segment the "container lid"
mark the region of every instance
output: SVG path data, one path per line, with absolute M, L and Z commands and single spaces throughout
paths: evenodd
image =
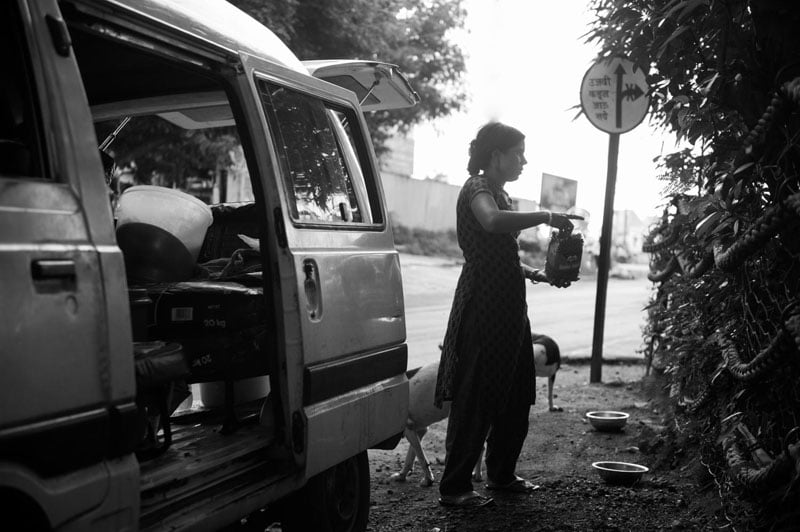
M 212 217 L 212 210 L 206 203 L 192 195 L 177 189 L 151 185 L 135 185 L 128 188 L 122 193 L 121 198 L 130 195 L 138 193 L 157 194 L 161 194 L 178 198 L 185 200 L 191 203 L 205 211 Z

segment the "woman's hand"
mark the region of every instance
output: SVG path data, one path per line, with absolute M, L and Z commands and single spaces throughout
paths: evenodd
M 523 266 L 525 277 L 527 279 L 533 284 L 540 283 L 546 283 L 557 288 L 566 288 L 572 284 L 572 281 L 556 280 L 551 280 L 543 270 L 535 270 L 526 266 Z
M 525 277 L 531 281 L 534 284 L 541 282 L 548 282 L 548 278 L 542 270 L 535 269 L 525 270 Z
M 585 219 L 581 216 L 573 214 L 559 213 L 551 213 L 550 221 L 549 225 L 560 230 L 571 232 L 574 227 L 573 223 L 569 220 L 577 219 L 581 220 Z
M 560 281 L 550 281 L 548 278 L 548 282 L 552 285 L 550 286 L 554 286 L 558 288 L 566 288 L 570 286 L 571 286 L 571 281 L 562 280 Z
M 545 282 L 558 288 L 566 288 L 571 285 L 571 281 L 561 280 L 553 280 L 549 279 L 543 270 L 535 269 L 525 269 L 524 276 L 534 284 Z

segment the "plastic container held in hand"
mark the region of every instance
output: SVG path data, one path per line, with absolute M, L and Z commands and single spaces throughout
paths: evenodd
M 548 247 L 545 265 L 545 272 L 550 283 L 557 286 L 576 281 L 579 277 L 584 240 L 581 234 L 562 230 L 553 230 Z
M 128 188 L 120 197 L 117 209 L 117 242 L 124 255 L 128 279 L 133 281 L 156 282 L 170 282 L 191 279 L 206 232 L 213 219 L 211 208 L 198 199 L 178 190 L 162 187 L 142 185 Z

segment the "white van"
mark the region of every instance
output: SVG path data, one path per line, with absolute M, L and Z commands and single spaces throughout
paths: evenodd
M 270 31 L 223 0 L 13 0 L 0 2 L 0 54 L 5 71 L 0 80 L 0 363 L 0 506 L 5 524 L 21 523 L 26 530 L 216 530 L 264 507 L 281 510 L 282 530 L 365 530 L 369 506 L 368 448 L 392 448 L 400 440 L 407 413 L 405 321 L 400 269 L 373 152 L 362 111 L 414 105 L 418 97 L 394 66 L 375 62 L 301 62 Z M 208 219 L 185 222 L 201 238 L 195 250 L 175 232 L 132 231 L 162 227 L 156 222 L 126 223 L 133 210 L 169 224 L 192 205 Z M 229 155 L 209 165 L 203 142 L 230 146 Z M 132 172 L 152 178 L 150 186 L 119 187 Z M 106 177 L 101 160 L 129 161 Z M 153 168 L 131 167 L 145 153 Z

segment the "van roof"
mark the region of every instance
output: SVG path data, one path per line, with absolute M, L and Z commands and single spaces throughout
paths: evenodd
M 250 16 L 224 0 L 104 0 L 114 9 L 120 9 L 152 20 L 170 27 L 174 30 L 205 41 L 217 47 L 221 47 L 233 53 L 245 52 L 308 75 L 307 70 L 296 56 L 272 31 Z

